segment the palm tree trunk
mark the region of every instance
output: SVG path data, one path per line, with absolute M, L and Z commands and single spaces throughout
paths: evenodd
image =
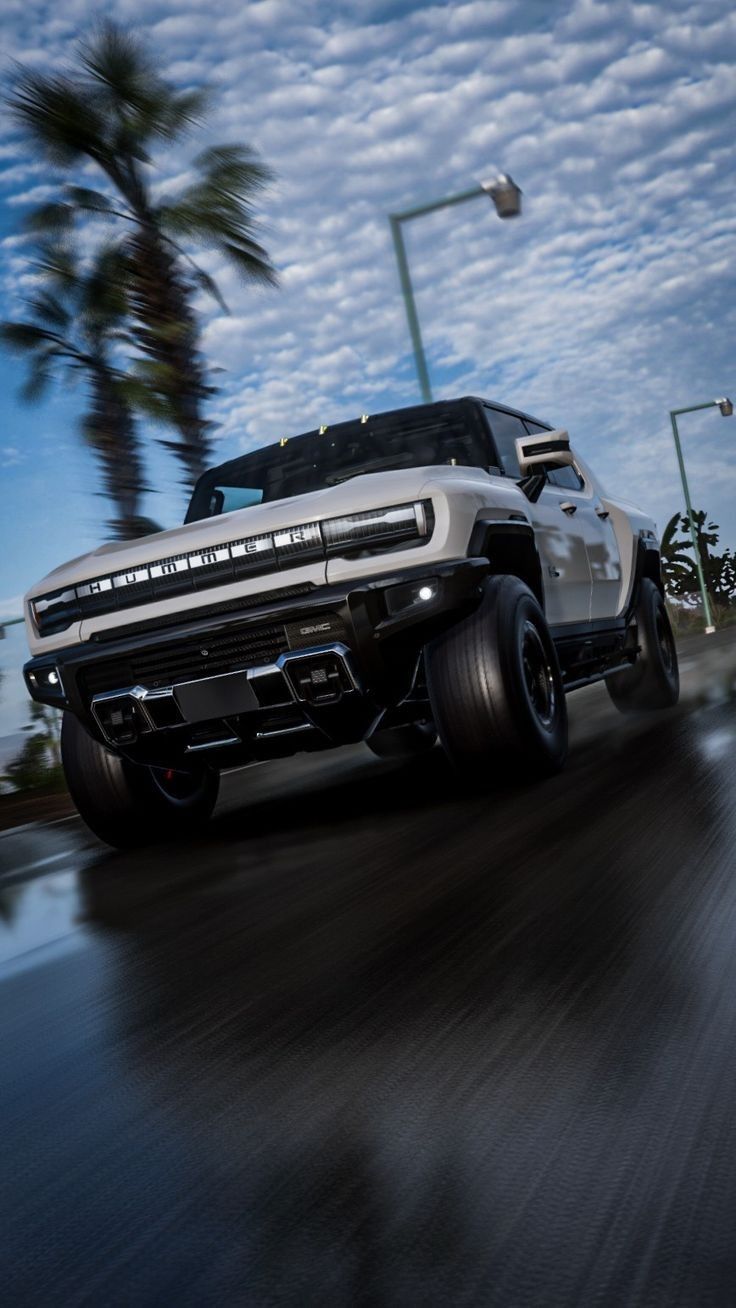
M 113 369 L 104 362 L 99 362 L 92 375 L 90 409 L 84 420 L 83 429 L 86 438 L 95 451 L 101 470 L 105 490 L 116 506 L 119 515 L 110 523 L 117 539 L 132 539 L 141 534 L 140 499 L 145 488 L 141 453 L 132 413 L 121 393 Z
M 698 552 L 707 592 L 714 604 L 718 603 L 718 595 L 713 585 L 711 566 L 711 561 L 707 541 L 705 540 L 703 530 L 698 527 L 696 536 Z
M 179 440 L 163 442 L 180 460 L 184 468 L 187 486 L 191 486 L 206 468 L 210 459 L 209 423 L 201 415 L 202 402 L 209 392 L 198 347 L 198 331 L 196 317 L 189 304 L 189 291 L 182 277 L 176 256 L 169 249 L 153 221 L 148 218 L 131 240 L 132 306 L 138 322 L 136 338 L 141 348 L 153 365 L 152 382 L 164 399 L 172 423 L 179 431 Z

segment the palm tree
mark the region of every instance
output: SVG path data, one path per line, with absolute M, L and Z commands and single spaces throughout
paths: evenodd
M 193 302 L 196 292 L 204 288 L 222 304 L 215 282 L 192 261 L 182 243 L 195 243 L 221 253 L 246 280 L 275 285 L 276 275 L 268 256 L 254 236 L 253 200 L 273 176 L 247 146 L 215 146 L 202 151 L 192 162 L 198 177 L 172 198 L 155 196 L 152 169 L 154 148 L 175 143 L 199 120 L 208 99 L 202 91 L 179 91 L 162 77 L 141 41 L 108 22 L 100 25 L 91 41 L 79 47 L 79 70 L 59 76 L 22 68 L 9 97 L 11 110 L 33 148 L 53 165 L 68 172 L 90 161 L 100 177 L 101 190 L 67 183 L 58 201 L 41 206 L 31 218 L 36 230 L 62 227 L 76 214 L 95 215 L 118 225 L 128 264 L 135 341 L 141 353 L 140 373 L 146 388 L 156 395 L 160 414 L 178 431 L 176 440 L 164 443 L 178 455 L 190 484 L 206 466 L 210 447 L 210 430 L 202 407 L 211 390 L 199 347 L 199 325 Z
M 679 510 L 669 521 L 663 533 L 660 545 L 660 554 L 664 581 L 667 590 L 674 596 L 679 596 L 696 591 L 698 584 L 697 570 L 693 558 L 682 551 L 692 548 L 690 540 L 677 540 L 681 516 Z M 687 530 L 687 521 L 684 528 Z
M 127 302 L 123 267 L 117 249 L 104 246 L 86 269 L 81 264 L 67 243 L 42 245 L 35 265 L 41 286 L 28 301 L 29 316 L 26 320 L 0 323 L 0 343 L 28 360 L 28 377 L 21 394 L 28 401 L 38 400 L 59 372 L 85 377 L 89 405 L 80 425 L 84 437 L 94 451 L 101 469 L 104 489 L 116 506 L 117 516 L 108 524 L 114 538 L 130 539 L 159 529 L 155 523 L 141 515 L 140 500 L 145 490 L 142 457 L 130 397 L 136 387 L 115 364 L 115 351 L 125 340 Z
M 730 605 L 736 590 L 736 560 L 730 549 L 718 554 L 713 551 L 719 540 L 719 525 L 708 519 L 706 511 L 693 511 L 693 523 L 698 557 L 708 593 L 715 604 Z M 688 516 L 677 513 L 668 522 L 663 535 L 660 548 L 665 584 L 671 595 L 682 597 L 694 594 L 699 588 L 698 572 L 692 552 L 692 543 Z M 676 538 L 678 530 L 685 536 L 681 541 Z

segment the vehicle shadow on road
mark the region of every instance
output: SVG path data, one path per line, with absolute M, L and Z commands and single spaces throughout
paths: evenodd
M 271 988 L 280 1004 L 293 986 L 292 1005 L 300 1011 L 328 1000 L 330 1015 L 353 1008 L 358 975 L 366 1003 L 374 993 L 396 987 L 393 1002 L 403 1007 L 411 995 L 443 1006 L 451 957 L 481 1010 L 510 984 L 535 993 L 552 989 L 575 998 L 578 1013 L 595 1008 L 601 987 L 616 983 L 611 961 L 622 967 L 648 928 L 650 910 L 697 849 L 723 827 L 714 777 L 722 778 L 722 767 L 693 761 L 691 724 L 675 718 L 623 729 L 603 747 L 583 744 L 565 773 L 543 784 L 497 788 L 491 795 L 468 795 L 438 752 L 405 766 L 366 762 L 353 750 L 340 767 L 334 755 L 328 771 L 306 768 L 290 789 L 269 794 L 267 778 L 259 782 L 260 792 L 215 821 L 206 840 L 105 857 L 82 875 L 87 919 L 106 931 L 168 937 L 167 957 L 176 955 L 180 939 L 197 942 L 197 957 L 215 951 L 245 995 L 255 991 L 266 1005 Z

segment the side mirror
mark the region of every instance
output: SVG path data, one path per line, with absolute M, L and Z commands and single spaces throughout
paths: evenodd
M 567 430 L 558 429 L 553 431 L 517 438 L 515 442 L 516 453 L 522 476 L 543 473 L 545 467 L 560 467 L 572 465 L 574 461 Z

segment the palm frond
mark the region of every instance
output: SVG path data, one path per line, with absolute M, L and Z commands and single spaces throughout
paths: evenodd
M 663 532 L 660 545 L 662 551 L 668 549 L 673 543 L 679 527 L 680 514 L 678 510 L 671 518 L 668 522 Z
M 5 321 L 0 323 L 0 343 L 13 353 L 26 354 L 35 352 L 47 345 L 56 341 L 55 335 L 39 325 L 28 322 L 13 322 Z
M 215 301 L 224 313 L 229 313 L 228 305 L 224 299 L 214 278 L 196 264 L 192 264 L 191 274 L 192 280 L 195 284 Z
M 68 327 L 71 316 L 69 311 L 62 303 L 58 296 L 49 290 L 41 289 L 27 300 L 28 307 L 32 312 L 35 318 L 47 323 L 53 327 L 62 330 Z
M 247 145 L 222 145 L 210 146 L 195 157 L 194 165 L 204 178 L 219 189 L 228 192 L 240 199 L 255 194 L 274 182 L 275 174 L 271 168 L 260 161 L 256 152 Z
M 72 229 L 75 223 L 76 217 L 74 209 L 71 205 L 60 201 L 54 201 L 37 206 L 23 218 L 23 228 L 30 233 L 42 236 L 48 235 L 53 237 L 59 238 Z
M 67 297 L 75 292 L 79 285 L 81 278 L 78 256 L 72 245 L 63 237 L 59 239 L 45 239 L 37 244 L 33 268 L 43 275 L 44 280 L 58 295 Z
M 103 19 L 96 26 L 91 38 L 80 45 L 80 64 L 93 81 L 108 88 L 119 102 L 134 105 L 145 93 L 145 89 L 158 75 L 152 60 L 140 39 L 127 32 L 109 19 Z
M 143 150 L 147 141 L 155 139 L 173 140 L 198 120 L 205 108 L 208 95 L 203 91 L 177 92 L 161 77 L 144 43 L 136 36 L 123 30 L 112 21 L 106 20 L 101 23 L 90 41 L 82 45 L 80 55 L 82 65 L 100 99 L 100 103 L 117 118 L 122 135 L 117 137 L 117 143 L 131 149 L 135 143 Z
M 172 237 L 187 240 L 194 240 L 218 250 L 233 263 L 244 279 L 274 286 L 279 279 L 265 249 L 255 238 L 255 223 L 250 202 L 273 177 L 272 171 L 260 162 L 253 151 L 241 146 L 215 146 L 200 154 L 195 162 L 202 173 L 201 179 L 185 189 L 176 200 L 162 203 L 157 212 L 163 230 Z
M 104 125 L 93 104 L 77 80 L 68 76 L 44 74 L 30 69 L 19 69 L 7 101 L 11 114 L 25 135 L 47 160 L 62 167 L 75 163 L 83 156 L 95 157 L 104 139 Z
M 35 404 L 42 399 L 54 379 L 52 367 L 54 356 L 53 351 L 40 352 L 31 359 L 26 379 L 20 390 L 19 394 L 22 401 L 29 404 Z
M 69 204 L 72 210 L 87 212 L 102 216 L 120 216 L 115 208 L 113 202 L 103 193 L 91 188 L 68 184 L 64 188 L 64 193 L 68 198 Z

